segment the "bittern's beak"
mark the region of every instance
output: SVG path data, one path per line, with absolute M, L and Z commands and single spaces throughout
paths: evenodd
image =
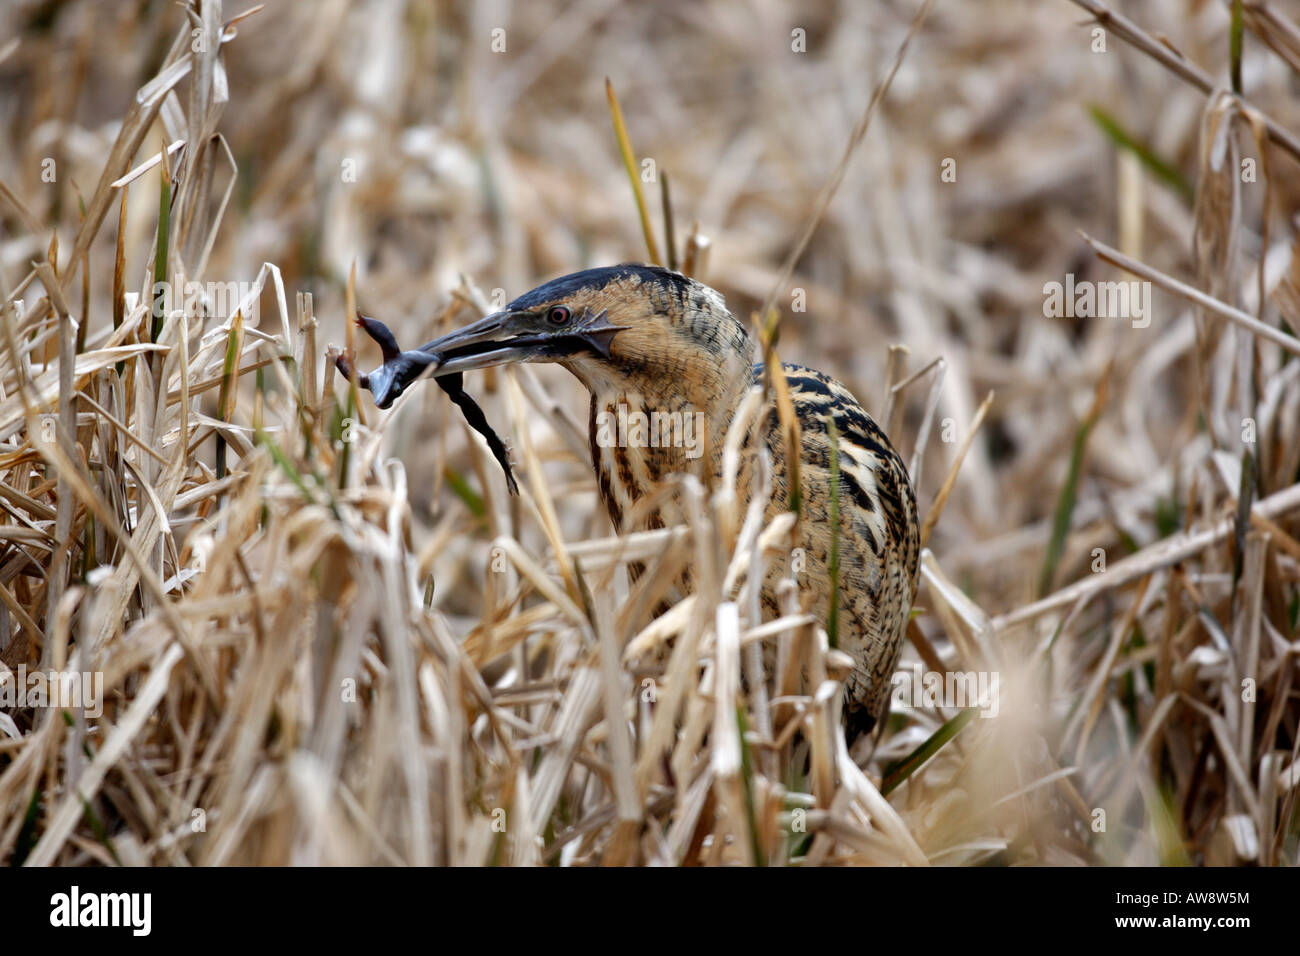
M 451 332 L 420 347 L 419 352 L 432 353 L 440 358 L 431 375 L 437 377 L 519 362 L 555 359 L 571 351 L 574 343 L 564 343 L 561 336 L 522 328 L 532 317 L 530 313 L 504 310 L 489 315 L 461 329 Z
M 546 326 L 544 319 L 531 311 L 506 309 L 489 315 L 470 325 L 429 342 L 415 350 L 400 350 L 392 333 L 378 320 L 358 315 L 358 324 L 380 345 L 384 358 L 383 366 L 370 373 L 358 377 L 359 384 L 371 391 L 378 406 L 386 409 L 414 381 L 426 372 L 437 378 L 459 375 L 467 371 L 527 361 L 554 361 L 585 351 L 593 351 L 608 358 L 611 338 L 624 327 L 612 325 L 603 311 L 596 314 L 585 313 L 563 327 L 553 329 Z M 343 374 L 350 374 L 347 359 L 341 355 L 337 361 Z

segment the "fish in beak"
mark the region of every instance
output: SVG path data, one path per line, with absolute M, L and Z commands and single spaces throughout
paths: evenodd
M 358 314 L 357 322 L 380 347 L 385 362 L 371 373 L 358 376 L 358 383 L 370 390 L 378 407 L 387 409 L 406 388 L 427 372 L 437 379 L 479 369 L 517 363 L 557 361 L 587 350 L 609 359 L 612 336 L 626 327 L 611 325 L 604 311 L 572 317 L 567 309 L 551 308 L 540 313 L 527 310 L 508 309 L 493 313 L 461 329 L 455 330 L 414 350 L 401 350 L 390 330 L 378 320 Z M 339 364 L 340 370 L 348 376 L 350 366 Z M 342 355 L 336 361 L 347 363 Z
M 408 386 L 431 368 L 440 386 L 461 410 L 469 424 L 484 437 L 505 476 L 509 492 L 517 495 L 518 489 L 505 444 L 491 427 L 479 405 L 463 388 L 463 376 L 461 371 L 446 368 L 440 364 L 441 356 L 438 352 L 425 349 L 405 351 L 400 349 L 391 331 L 379 320 L 357 314 L 357 324 L 380 346 L 384 361 L 380 367 L 369 373 L 354 373 L 350 355 L 338 354 L 334 359 L 338 371 L 350 380 L 355 374 L 358 385 L 371 391 L 377 406 L 387 410 Z
M 484 437 L 504 471 L 511 491 L 518 492 L 505 445 L 487 422 L 479 405 L 463 390 L 463 372 L 520 362 L 557 361 L 582 352 L 593 352 L 609 359 L 612 336 L 625 327 L 611 325 L 604 310 L 594 314 L 585 310 L 575 318 L 563 305 L 537 311 L 506 308 L 412 350 L 401 350 L 392 332 L 379 320 L 358 314 L 356 323 L 380 346 L 384 364 L 369 373 L 356 373 L 357 384 L 371 391 L 377 407 L 387 409 L 411 384 L 428 373 L 463 411 L 469 424 Z M 336 367 L 349 380 L 354 373 L 349 354 L 335 356 Z

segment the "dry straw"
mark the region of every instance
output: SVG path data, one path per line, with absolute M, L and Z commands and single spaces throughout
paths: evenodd
M 899 865 L 1297 862 L 1300 569 L 1300 261 L 1279 211 L 1295 198 L 1297 27 L 1274 4 L 1244 3 L 1245 63 L 1231 70 L 1228 6 L 1159 2 L 1140 25 L 1091 0 L 1076 0 L 1104 29 L 1109 56 L 1096 57 L 1069 4 L 934 4 L 897 11 L 856 3 L 788 25 L 773 4 L 739 16 L 722 3 L 658 47 L 642 15 L 579 4 L 551 31 L 545 4 L 525 6 L 507 44 L 537 37 L 484 101 L 494 65 L 470 40 L 490 27 L 415 4 L 393 23 L 357 2 L 275 6 L 227 20 L 212 2 L 109 25 L 106 4 L 68 3 L 50 27 L 16 4 L 0 70 L 22 104 L 0 158 L 0 686 L 38 669 L 101 673 L 104 707 L 0 707 L 0 862 L 42 864 Z M 489 418 L 510 439 L 521 481 L 511 498 L 485 444 L 425 386 L 379 412 L 324 357 L 360 298 L 368 313 L 417 316 L 398 338 L 431 335 L 491 309 L 494 294 L 466 274 L 518 286 L 585 261 L 624 258 L 655 231 L 639 186 L 634 217 L 619 162 L 676 131 L 658 157 L 691 228 L 664 253 L 762 317 L 769 355 L 788 288 L 803 289 L 820 321 L 790 311 L 781 321 L 782 351 L 843 376 L 888 425 L 918 485 L 926 547 L 904 671 L 997 675 L 996 708 L 902 695 L 877 747 L 848 752 L 840 730 L 840 679 L 850 664 L 785 581 L 777 620 L 760 619 L 756 584 L 786 559 L 794 517 L 740 511 L 734 485 L 744 433 L 764 417 L 761 389 L 749 396 L 724 442 L 724 481 L 674 480 L 680 525 L 619 537 L 597 515 L 580 399 L 564 379 L 525 367 L 478 379 Z M 1093 280 L 1140 278 L 1159 290 L 1153 328 L 1042 317 L 1043 285 L 1071 270 Z M 795 26 L 824 52 L 754 77 L 753 36 L 777 35 L 783 55 Z M 155 304 L 155 281 L 215 283 L 252 275 L 233 298 Z M 92 134 L 74 122 L 87 74 L 125 108 Z M 1056 69 L 1087 90 L 1025 101 L 1022 76 Z M 403 96 L 448 105 L 446 127 L 424 127 L 393 109 Z M 619 86 L 616 146 L 603 123 L 600 76 Z M 40 188 L 44 152 L 80 175 Z M 664 85 L 623 78 L 636 50 Z M 676 603 L 669 585 L 689 565 L 695 590 Z M 1219 89 L 1218 73 L 1243 76 L 1246 96 Z M 950 187 L 934 169 L 949 154 L 961 172 Z M 485 101 L 518 122 L 472 118 Z M 1253 156 L 1261 177 L 1248 186 L 1235 172 Z M 1194 205 L 1168 180 L 1170 171 L 1195 187 Z

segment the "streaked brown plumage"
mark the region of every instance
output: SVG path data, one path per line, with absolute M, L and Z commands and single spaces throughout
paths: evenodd
M 515 361 L 557 361 L 589 389 L 591 452 L 602 498 L 614 525 L 624 531 L 670 524 L 677 518 L 670 498 L 655 508 L 635 508 L 669 475 L 686 472 L 720 477 L 723 439 L 744 395 L 763 372 L 753 364 L 753 343 L 745 325 L 732 316 L 716 290 L 658 266 L 625 265 L 584 271 L 553 280 L 518 298 L 502 311 L 408 353 L 385 348 L 385 375 L 373 374 L 369 385 L 385 408 L 429 364 L 437 377 Z M 843 385 L 811 368 L 783 366 L 801 427 L 800 471 L 803 508 L 799 542 L 807 564 L 796 580 L 824 621 L 830 601 L 830 445 L 826 419 L 832 418 L 839 438 L 840 645 L 856 662 L 845 683 L 846 721 L 850 739 L 874 726 L 887 708 L 890 680 L 900 653 L 914 591 L 919 548 L 915 501 L 906 470 L 886 436 Z M 616 419 L 623 412 L 704 414 L 704 454 L 693 459 L 682 444 L 598 440 L 602 411 Z M 761 428 L 773 464 L 773 494 L 765 512 L 770 519 L 786 507 L 789 481 L 781 432 L 774 408 Z M 736 495 L 746 504 L 753 454 L 743 461 Z M 762 595 L 767 613 L 777 614 L 771 575 Z

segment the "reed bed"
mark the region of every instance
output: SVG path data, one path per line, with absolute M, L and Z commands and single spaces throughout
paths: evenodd
M 1295 864 L 1300 854 L 1300 643 L 1300 258 L 1295 254 L 1300 27 L 1277 2 L 936 2 L 898 60 L 923 4 L 612 4 L 450 5 L 396 0 L 178 4 L 7 3 L 0 23 L 0 693 L 37 671 L 98 675 L 101 706 L 0 705 L 0 861 L 31 865 L 902 865 Z M 588 458 L 584 395 L 556 369 L 525 367 L 481 374 L 468 383 L 512 448 L 521 488 L 512 497 L 489 451 L 436 388 L 416 387 L 384 413 L 334 371 L 331 349 L 378 357 L 344 319 L 361 306 L 411 342 L 471 320 L 551 274 L 649 255 L 669 259 L 722 291 L 737 314 L 780 315 L 780 354 L 838 375 L 888 428 L 916 483 L 927 545 L 903 672 L 993 677 L 998 693 L 983 706 L 900 698 L 877 744 L 845 748 L 837 693 L 846 662 L 788 588 L 781 619 L 761 621 L 753 584 L 788 551 L 792 515 L 770 524 L 737 508 L 733 483 L 676 482 L 681 526 L 618 537 L 601 511 Z M 1147 281 L 1151 295 L 1143 320 L 1045 315 L 1046 282 Z M 697 591 L 661 614 L 662 584 L 689 564 Z M 621 99 L 625 157 L 609 122 L 605 77 Z M 726 437 L 734 449 L 760 408 L 757 393 Z M 764 643 L 780 655 L 773 681 L 761 677 Z

